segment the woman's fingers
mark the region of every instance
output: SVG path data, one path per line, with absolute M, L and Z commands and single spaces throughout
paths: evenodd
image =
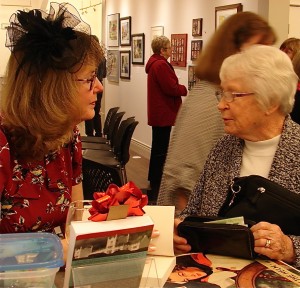
M 253 232 L 254 240 L 255 240 L 254 247 L 255 252 L 259 254 L 264 255 L 272 259 L 281 260 L 288 262 L 293 262 L 295 255 L 293 244 L 290 238 L 282 232 L 279 226 L 274 224 L 271 224 L 267 222 L 261 222 L 251 227 L 251 231 Z

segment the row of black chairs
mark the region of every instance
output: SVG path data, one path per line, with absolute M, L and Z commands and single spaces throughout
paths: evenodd
M 126 112 L 118 112 L 119 107 L 113 107 L 108 112 L 104 122 L 103 131 L 103 137 L 98 137 L 82 136 L 83 160 L 82 164 L 83 178 L 83 183 L 84 199 L 93 199 L 93 193 L 97 191 L 106 191 L 107 187 L 112 183 L 121 186 L 127 183 L 126 165 L 130 158 L 129 148 L 134 131 L 139 122 L 135 120 L 135 117 L 130 117 L 123 120 L 122 119 Z

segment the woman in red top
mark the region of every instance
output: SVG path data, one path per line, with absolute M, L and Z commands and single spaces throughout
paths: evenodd
M 80 16 L 72 5 L 52 3 L 49 14 L 39 10 L 33 10 L 28 12 L 18 11 L 11 16 L 7 34 L 6 46 L 11 50 L 1 97 L 0 150 L 0 174 L 1 218 L 0 233 L 48 231 L 52 232 L 56 226 L 64 226 L 69 203 L 75 200 L 82 199 L 81 144 L 78 130 L 75 125 L 84 120 L 93 118 L 97 93 L 102 91 L 103 87 L 96 75 L 96 69 L 100 61 L 104 59 L 104 50 L 96 40 L 90 36 L 90 26 L 80 20 Z M 77 13 L 76 17 L 71 13 Z
M 149 59 L 146 65 L 147 80 L 148 114 L 148 125 L 152 127 L 152 141 L 148 180 L 150 181 L 151 189 L 151 195 L 148 195 L 151 200 L 156 200 L 159 188 L 165 160 L 168 148 L 171 129 L 175 122 L 176 116 L 182 102 L 181 96 L 187 96 L 187 90 L 185 86 L 180 84 L 172 66 L 167 60 L 171 55 L 171 44 L 169 39 L 164 36 L 159 36 L 152 41 L 151 46 L 154 54 Z

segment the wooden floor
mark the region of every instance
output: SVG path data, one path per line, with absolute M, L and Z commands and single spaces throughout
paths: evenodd
M 130 159 L 126 166 L 126 170 L 127 176 L 128 181 L 131 181 L 135 183 L 135 185 L 141 189 L 148 189 L 149 187 L 149 181 L 147 180 L 148 176 L 148 172 L 149 160 L 142 156 L 138 154 L 132 149 L 130 149 Z

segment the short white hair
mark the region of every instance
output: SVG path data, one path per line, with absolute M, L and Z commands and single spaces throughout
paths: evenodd
M 242 91 L 245 92 L 254 92 L 256 98 L 262 109 L 267 109 L 273 104 L 278 104 L 280 107 L 280 111 L 285 115 L 289 114 L 292 110 L 294 103 L 294 99 L 297 87 L 298 77 L 294 71 L 292 63 L 287 54 L 274 47 L 263 45 L 253 45 L 241 52 L 228 57 L 224 61 L 220 70 L 220 77 L 221 81 L 226 81 L 236 79 L 241 79 L 249 91 Z

